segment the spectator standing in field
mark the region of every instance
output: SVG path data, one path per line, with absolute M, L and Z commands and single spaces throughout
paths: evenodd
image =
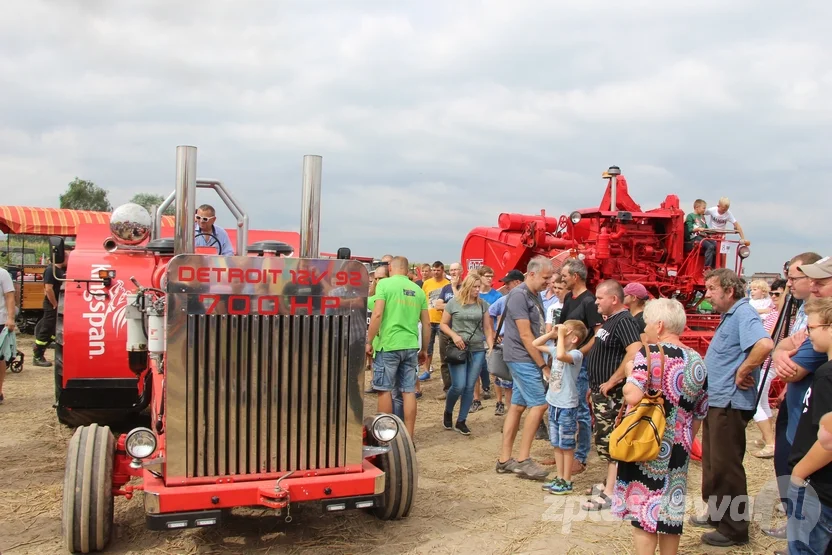
M 15 295 L 15 289 L 13 281 L 8 271 L 4 268 L 0 268 L 0 322 L 4 322 L 0 327 L 0 332 L 14 333 L 15 329 L 15 316 L 16 312 Z M 9 361 L 4 360 L 4 356 L 0 355 L 0 404 L 4 402 L 3 386 L 5 375 Z
M 650 296 L 646 288 L 641 283 L 635 282 L 630 282 L 624 288 L 624 292 L 625 296 L 624 303 L 628 308 L 636 323 L 644 344 L 644 336 L 645 324 L 643 312 L 646 303 Z
M 55 338 L 57 319 L 58 297 L 65 275 L 67 264 L 66 257 L 62 262 L 47 265 L 43 274 L 44 297 L 43 306 L 43 315 L 36 325 L 35 330 L 35 344 L 32 363 L 36 366 L 43 367 L 49 367 L 53 364 L 45 359 L 45 351 Z
M 749 525 L 750 519 L 746 476 L 743 464 L 746 446 L 746 426 L 754 415 L 760 366 L 772 349 L 773 342 L 764 328 L 761 319 L 744 294 L 744 282 L 733 271 L 722 268 L 706 273 L 706 296 L 722 318 L 706 353 L 705 362 L 708 372 L 709 409 L 703 425 L 702 444 L 702 500 L 709 505 L 706 516 L 691 516 L 691 525 L 716 528 L 702 535 L 702 541 L 709 545 L 724 547 L 746 544 L 749 540 Z
M 715 266 L 716 246 L 716 242 L 712 239 L 705 238 L 705 232 L 708 228 L 706 221 L 705 213 L 707 202 L 701 199 L 697 199 L 694 203 L 694 211 L 686 216 L 685 223 L 685 228 L 684 241 L 690 244 L 690 248 L 695 247 L 696 243 L 701 243 L 701 250 L 704 255 L 704 264 L 705 268 L 710 269 Z
M 684 523 L 688 468 L 692 441 L 708 411 L 707 382 L 707 371 L 700 355 L 681 341 L 680 336 L 686 326 L 686 317 L 683 305 L 675 300 L 661 298 L 648 302 L 644 311 L 646 343 L 627 370 L 628 377 L 623 389 L 624 401 L 630 408 L 639 404 L 647 393 L 661 392 L 665 403 L 666 425 L 658 458 L 652 461 L 638 462 L 619 462 L 617 472 L 612 513 L 619 518 L 628 518 L 633 526 L 635 553 L 639 555 L 653 554 L 658 546 L 662 555 L 673 555 L 677 553 Z
M 775 369 L 770 365 L 770 357 L 767 357 L 762 365 L 761 376 L 758 387 L 760 400 L 753 418 L 761 433 L 765 446 L 760 450 L 752 454 L 757 458 L 773 458 L 775 451 L 775 435 L 771 420 L 772 413 L 769 401 L 769 393 L 771 384 L 776 375 Z M 780 278 L 771 283 L 769 294 L 767 296 L 771 298 L 774 308 L 763 317 L 763 325 L 766 332 L 771 336 L 783 307 L 786 282 Z
M 588 511 L 599 511 L 610 507 L 616 476 L 616 462 L 611 459 L 609 451 L 609 438 L 623 403 L 623 385 L 627 363 L 631 362 L 642 345 L 636 323 L 623 301 L 625 292 L 616 280 L 606 280 L 596 288 L 596 303 L 599 313 L 606 318 L 596 335 L 593 345 L 587 356 L 587 363 L 590 391 L 595 419 L 595 447 L 600 460 L 607 463 L 607 473 L 605 483 L 596 485 L 587 494 L 593 496 L 581 507 Z
M 478 380 L 485 359 L 486 347 L 490 351 L 494 344 L 494 335 L 490 316 L 487 311 L 488 303 L 479 298 L 481 279 L 477 273 L 471 273 L 463 280 L 458 294 L 445 305 L 440 329 L 456 347 L 468 351 L 468 358 L 462 363 L 448 363 L 453 383 L 447 393 L 443 424 L 446 429 L 454 429 L 465 436 L 470 434 L 466 421 L 473 399 L 474 385 Z M 458 399 L 460 402 L 459 412 L 455 425 L 453 421 L 453 410 Z
M 544 363 L 542 354 L 536 349 L 533 343 L 536 337 L 543 334 L 545 329 L 545 316 L 539 295 L 554 272 L 552 261 L 541 255 L 528 262 L 525 282 L 510 292 L 507 299 L 503 327 L 505 332 L 502 344 L 503 358 L 511 373 L 514 388 L 511 407 L 507 413 L 503 428 L 502 450 L 496 465 L 496 473 L 513 473 L 523 478 L 544 481 L 549 472 L 531 459 L 530 452 L 535 433 L 548 406 L 545 396 L 544 377 L 548 378 L 550 367 Z M 522 415 L 528 408 L 517 461 L 511 456 Z
M 791 472 L 788 490 L 789 503 L 787 504 L 789 553 L 818 554 L 828 552 L 832 535 L 832 451 L 825 449 L 819 440 L 821 418 L 832 411 L 832 356 L 832 297 L 814 298 L 806 305 L 808 335 L 815 351 L 826 353 L 828 360 L 816 370 L 813 382 L 803 401 L 802 410 L 789 461 Z M 828 276 L 822 279 L 832 280 L 832 267 Z
M 438 310 L 443 311 L 447 303 L 458 294 L 461 281 L 462 266 L 459 262 L 450 263 L 448 272 L 450 277 L 449 282 L 442 287 L 435 301 L 434 306 Z M 443 394 L 438 398 L 442 400 L 446 399 L 447 392 L 451 386 L 451 377 L 445 355 L 445 351 L 449 340 L 447 336 L 440 331 L 437 335 L 439 345 L 441 378 L 443 382 Z M 426 373 L 419 377 L 422 381 L 430 379 L 430 373 Z
M 443 288 L 450 283 L 445 276 L 444 264 L 440 261 L 435 261 L 431 268 L 431 277 L 424 279 L 422 289 L 426 296 L 428 304 L 430 320 L 430 339 L 427 345 L 428 361 L 428 370 L 432 372 L 434 345 L 438 334 L 440 337 L 440 358 L 445 359 L 442 355 L 442 345 L 441 334 L 439 334 L 439 325 L 441 321 L 442 314 L 442 310 L 436 306 L 441 294 Z M 443 383 L 446 377 L 443 374 Z M 448 386 L 451 383 L 448 377 Z
M 480 278 L 480 287 L 479 298 L 485 301 L 489 307 L 504 295 L 492 287 L 493 283 L 494 271 L 490 266 L 482 265 L 476 272 Z M 470 412 L 474 412 L 482 408 L 481 398 L 486 400 L 491 398 L 491 392 L 490 388 L 491 382 L 486 359 L 484 356 L 480 374 L 480 379 L 476 382 L 474 392 L 474 398 Z
M 378 392 L 378 411 L 389 413 L 393 411 L 391 391 L 398 388 L 403 400 L 404 422 L 412 438 L 415 433 L 416 407 L 415 390 L 419 363 L 428 358 L 425 347 L 431 328 L 425 294 L 407 278 L 408 260 L 403 257 L 395 257 L 390 265 L 391 276 L 379 282 L 376 289 L 376 298 L 368 334 L 366 349 L 369 355 L 373 352 L 373 340 L 380 334 L 381 342 L 375 359 L 373 385 Z M 423 348 L 419 349 L 418 325 L 421 320 Z
M 572 469 L 577 433 L 577 410 L 578 404 L 577 379 L 582 363 L 583 355 L 577 348 L 587 334 L 586 326 L 582 322 L 575 320 L 569 320 L 563 324 L 558 324 L 548 332 L 534 341 L 534 345 L 543 352 L 550 355 L 553 361 L 548 381 L 549 386 L 546 395 L 548 406 L 548 436 L 551 444 L 554 448 L 554 459 L 558 474 L 555 479 L 543 485 L 543 489 L 555 495 L 564 495 L 572 492 Z M 549 345 L 549 340 L 552 336 L 557 338 L 556 346 Z
M 548 306 L 544 300 L 544 307 L 546 311 L 546 329 L 547 333 L 553 329 L 558 324 L 561 312 L 563 308 L 565 299 L 567 292 L 566 284 L 560 273 L 556 273 L 553 277 L 551 286 L 556 296 L 549 300 Z
M 806 328 L 808 319 L 805 313 L 805 303 L 812 295 L 812 280 L 801 270 L 821 260 L 820 254 L 813 252 L 804 252 L 791 258 L 787 274 L 787 284 L 790 288 L 792 296 L 803 303 L 798 310 L 789 336 L 780 341 L 772 354 L 772 365 L 777 375 L 787 386 L 784 398 L 780 405 L 775 423 L 775 442 L 774 467 L 780 495 L 785 504 L 787 497 L 787 481 L 784 477 L 789 475 L 788 461 L 802 409 L 803 400 L 812 382 L 814 373 L 826 360 L 825 353 L 815 351 L 807 337 Z M 762 529 L 765 534 L 785 540 L 786 532 L 784 528 Z
M 521 271 L 515 269 L 508 272 L 508 274 L 499 281 L 504 284 L 502 288 L 506 291 L 506 294 L 498 299 L 490 306 L 488 310 L 494 325 L 495 331 L 499 328 L 499 333 L 495 338 L 495 343 L 500 344 L 505 331 L 505 327 L 500 328 L 499 321 L 505 310 L 506 295 L 512 290 L 523 282 L 525 277 Z M 497 396 L 497 402 L 495 408 L 495 416 L 501 416 L 505 415 L 507 408 L 511 406 L 511 398 L 513 387 L 513 383 L 509 380 L 503 380 L 495 375 L 495 388 Z
M 567 290 L 558 323 L 563 323 L 567 320 L 575 319 L 583 322 L 588 330 L 587 337 L 579 348 L 584 356 L 582 367 L 577 382 L 579 402 L 578 411 L 578 442 L 573 463 L 573 475 L 577 475 L 585 470 L 591 444 L 592 426 L 590 408 L 588 399 L 589 383 L 587 364 L 587 355 L 595 341 L 595 335 L 602 324 L 603 320 L 597 309 L 595 296 L 587 289 L 586 284 L 588 273 L 585 264 L 577 258 L 568 258 L 560 271 Z

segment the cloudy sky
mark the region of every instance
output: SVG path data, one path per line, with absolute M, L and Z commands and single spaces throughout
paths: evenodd
M 322 250 L 350 246 L 356 254 L 402 253 L 415 260 L 458 259 L 463 238 L 472 227 L 496 225 L 499 212 L 559 214 L 599 205 L 604 187 L 600 171 L 616 163 L 628 178 L 631 194 L 645 209 L 655 207 L 669 194 L 679 194 L 686 210 L 697 196 L 712 202 L 726 194 L 752 242 L 751 271 L 777 270 L 790 255 L 810 248 L 827 255 L 832 171 L 832 39 L 827 29 L 832 3 L 827 1 L 713 0 L 647 1 L 558 0 L 434 1 L 194 1 L 20 0 L 6 3 L 0 23 L 0 171 L 3 177 L 1 204 L 53 206 L 75 175 L 106 188 L 115 206 L 138 192 L 171 193 L 177 144 L 198 146 L 198 175 L 223 179 L 248 211 L 253 228 L 298 229 L 302 155 L 323 155 Z M 198 200 L 219 204 L 207 191 Z M 231 223 L 230 213 L 220 210 L 220 220 Z

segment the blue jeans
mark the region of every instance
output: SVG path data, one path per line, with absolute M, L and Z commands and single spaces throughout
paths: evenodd
M 788 550 L 789 555 L 820 555 L 824 554 L 832 538 L 832 508 L 821 503 L 811 486 L 803 488 L 790 483 L 788 490 L 787 510 L 788 518 L 787 524 Z
M 403 401 L 400 391 L 397 388 L 391 391 L 393 407 L 393 413 L 401 419 L 404 420 Z
M 449 368 L 452 384 L 447 393 L 445 412 L 452 413 L 457 401 L 461 398 L 459 414 L 456 421 L 466 421 L 473 399 L 474 386 L 479 376 L 485 356 L 485 351 L 478 351 L 476 352 L 471 352 L 466 362 L 462 364 L 457 364 L 449 363 Z
M 481 381 L 482 391 L 490 391 L 490 374 L 488 370 L 487 360 L 484 355 L 480 373 L 479 374 Z
M 565 450 L 574 450 L 576 446 L 577 418 L 577 408 L 560 408 L 550 405 L 548 410 L 549 414 L 549 434 L 550 442 L 553 447 Z M 571 465 L 571 460 L 567 463 Z
M 581 463 L 586 464 L 591 445 L 592 429 L 590 409 L 586 396 L 589 388 L 588 373 L 586 363 L 586 358 L 584 358 L 581 369 L 579 372 L 576 383 L 579 403 L 577 410 L 578 434 L 577 448 L 575 452 L 575 456 Z
M 440 333 L 439 323 L 431 323 L 431 333 L 428 345 L 427 344 L 428 366 L 432 364 L 433 355 L 434 351 L 434 346 L 436 338 L 438 333 Z
M 506 362 L 512 377 L 513 384 L 512 405 L 527 407 L 548 406 L 545 395 L 544 381 L 540 370 L 534 362 Z
M 389 351 L 378 351 L 374 361 L 373 386 L 376 391 L 390 391 L 397 390 L 411 393 L 415 392 L 418 363 L 418 349 L 405 349 Z

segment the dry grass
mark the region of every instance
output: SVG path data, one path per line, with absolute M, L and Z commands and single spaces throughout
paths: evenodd
M 314 505 L 291 510 L 294 520 L 290 525 L 266 509 L 238 509 L 220 528 L 168 533 L 146 531 L 141 498 L 116 500 L 116 527 L 109 553 L 193 555 L 244 553 L 273 554 L 399 554 L 632 553 L 631 525 L 571 508 L 572 519 L 564 518 L 566 502 L 580 503 L 582 495 L 557 498 L 541 491 L 540 484 L 493 472 L 498 451 L 503 418 L 493 415 L 495 400 L 485 401 L 485 410 L 469 415 L 470 438 L 443 429 L 440 423 L 444 402 L 437 400 L 442 384 L 437 375 L 423 384 L 424 396 L 420 401 L 416 440 L 421 471 L 417 504 L 410 518 L 400 522 L 381 522 L 362 512 L 324 516 Z M 27 366 L 21 374 L 6 374 L 6 402 L 0 409 L 3 431 L 0 437 L 0 550 L 5 555 L 51 555 L 64 552 L 60 542 L 60 511 L 65 449 L 72 432 L 57 423 L 52 407 L 52 370 Z M 763 535 L 755 522 L 750 546 L 740 549 L 704 549 L 699 540 L 700 531 L 686 526 L 681 553 L 764 553 L 785 545 Z M 756 493 L 773 477 L 772 462 L 748 456 L 745 461 L 750 492 Z M 604 471 L 592 454 L 588 471 L 575 478 L 578 493 L 602 478 Z M 689 495 L 698 496 L 701 477 L 698 463 L 691 464 Z M 547 442 L 535 441 L 532 453 L 538 460 L 551 456 Z M 375 412 L 375 398 L 367 395 L 366 412 Z M 30 354 L 31 340 L 24 337 L 20 346 Z M 755 427 L 749 427 L 749 439 L 759 437 Z

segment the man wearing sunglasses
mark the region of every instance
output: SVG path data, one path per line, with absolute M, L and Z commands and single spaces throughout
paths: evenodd
M 216 220 L 215 210 L 211 205 L 203 204 L 197 209 L 195 217 L 195 234 L 194 247 L 210 247 L 217 248 L 221 256 L 234 256 L 234 251 L 230 239 L 226 231 L 221 227 L 215 224 Z

